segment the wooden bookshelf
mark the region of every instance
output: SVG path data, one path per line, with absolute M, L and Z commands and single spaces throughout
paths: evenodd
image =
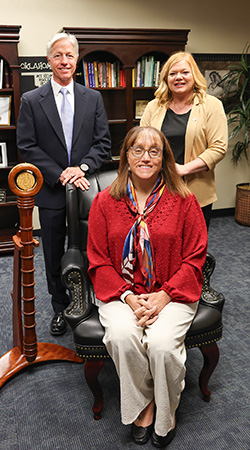
M 138 62 L 147 57 L 154 57 L 154 61 L 160 61 L 160 64 L 164 63 L 172 52 L 180 50 L 184 50 L 187 41 L 189 30 L 141 29 L 73 28 L 65 27 L 61 30 L 75 35 L 79 43 L 79 61 L 76 73 L 76 81 L 84 84 L 83 65 L 83 60 L 87 62 L 102 62 L 113 63 L 118 62 L 120 67 L 124 72 L 124 86 L 114 87 L 94 87 L 94 89 L 98 89 L 102 94 L 108 117 L 112 141 L 112 156 L 118 156 L 120 151 L 121 145 L 128 130 L 139 123 L 139 119 L 135 119 L 136 101 L 149 101 L 154 98 L 155 86 L 134 86 L 133 76 Z
M 0 25 L 0 61 L 3 61 L 3 71 L 2 82 L 0 88 L 0 97 L 11 97 L 10 124 L 0 123 L 0 142 L 6 144 L 7 154 L 7 166 L 0 165 L 0 191 L 5 197 L 3 202 L 3 195 L 0 204 L 0 253 L 14 251 L 14 245 L 11 237 L 16 233 L 19 227 L 19 214 L 17 206 L 16 198 L 11 191 L 8 184 L 8 175 L 11 168 L 20 162 L 16 142 L 16 127 L 20 103 L 20 78 L 18 60 L 18 52 L 17 47 L 19 39 L 20 26 L 12 26 Z

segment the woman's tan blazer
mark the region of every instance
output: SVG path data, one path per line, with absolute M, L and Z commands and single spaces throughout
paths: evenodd
M 214 169 L 217 163 L 223 159 L 227 151 L 228 137 L 227 119 L 223 107 L 222 102 L 215 97 L 207 95 L 203 103 L 199 101 L 198 97 L 195 97 L 193 105 L 186 129 L 184 162 L 187 163 L 199 157 L 207 164 L 208 170 L 186 176 L 185 180 L 190 191 L 194 193 L 201 207 L 205 206 L 212 203 L 217 200 L 215 184 Z M 158 104 L 158 100 L 155 99 L 148 103 L 140 122 L 140 126 L 151 126 L 161 130 L 162 125 L 166 112 L 166 107 Z

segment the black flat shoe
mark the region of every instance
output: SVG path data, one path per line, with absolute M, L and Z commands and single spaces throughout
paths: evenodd
M 133 422 L 132 427 L 132 436 L 134 443 L 141 445 L 143 445 L 147 443 L 151 436 L 153 431 L 154 425 L 154 423 L 147 427 L 136 426 Z
M 63 312 L 58 312 L 60 313 L 55 313 L 55 314 L 51 321 L 50 326 L 50 334 L 57 336 L 61 335 L 65 333 L 67 329 L 67 325 L 65 321 L 63 316 Z
M 171 430 L 164 436 L 160 436 L 155 433 L 155 431 L 153 432 L 152 437 L 152 445 L 157 448 L 163 448 L 167 446 L 173 439 L 175 436 L 175 428 Z

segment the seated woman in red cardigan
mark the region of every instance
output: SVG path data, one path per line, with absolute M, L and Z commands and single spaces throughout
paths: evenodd
M 105 329 L 104 343 L 115 365 L 120 381 L 122 423 L 132 425 L 132 438 L 136 444 L 145 444 L 151 437 L 153 446 L 160 448 L 165 447 L 175 436 L 175 414 L 184 385 L 186 354 L 184 340 L 197 309 L 202 287 L 202 268 L 205 262 L 207 246 L 207 231 L 202 211 L 194 195 L 190 193 L 175 168 L 175 161 L 168 143 L 162 132 L 150 127 L 136 127 L 128 132 L 121 151 L 118 176 L 111 186 L 98 194 L 93 201 L 89 217 L 88 248 L 89 272 L 98 302 L 100 319 Z

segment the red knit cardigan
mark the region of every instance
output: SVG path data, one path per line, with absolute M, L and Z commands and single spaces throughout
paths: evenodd
M 201 293 L 203 279 L 202 270 L 205 261 L 207 249 L 207 230 L 201 209 L 194 195 L 190 195 L 184 199 L 178 195 L 171 195 L 165 187 L 164 193 L 154 209 L 146 218 L 154 257 L 155 283 L 153 291 L 165 290 L 171 297 L 172 301 L 192 303 L 199 300 Z M 123 278 L 121 268 L 123 245 L 128 232 L 135 221 L 135 216 L 128 207 L 124 199 L 117 200 L 110 196 L 108 188 L 96 195 L 91 207 L 88 223 L 88 242 L 87 251 L 89 263 L 89 274 L 93 284 L 96 296 L 100 301 L 107 302 L 119 299 L 120 295 L 127 289 L 132 290 L 136 295 L 147 292 L 143 283 L 142 274 L 138 269 L 134 271 L 134 285 L 127 284 Z

